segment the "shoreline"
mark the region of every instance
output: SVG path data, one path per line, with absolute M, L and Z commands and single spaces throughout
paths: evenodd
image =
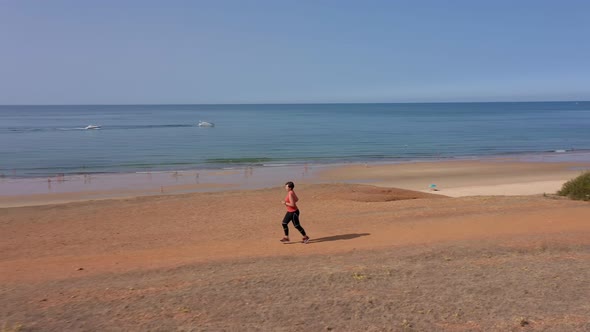
M 329 161 L 303 160 L 298 162 L 288 161 L 274 161 L 224 165 L 220 164 L 215 167 L 205 166 L 201 167 L 197 164 L 189 168 L 170 168 L 142 169 L 123 171 L 88 171 L 82 166 L 76 171 L 71 171 L 67 173 L 58 172 L 39 175 L 17 176 L 17 170 L 9 168 L 0 168 L 0 181 L 30 181 L 37 182 L 60 177 L 97 177 L 127 174 L 161 174 L 206 172 L 240 171 L 252 168 L 261 169 L 286 167 L 293 168 L 306 166 L 311 167 L 330 167 L 354 164 L 405 164 L 410 163 L 433 162 L 479 160 L 498 160 L 502 159 L 524 161 L 551 162 L 590 162 L 590 149 L 566 149 L 560 150 L 529 152 L 506 153 L 486 155 L 475 155 L 445 156 L 435 155 L 427 157 L 405 158 L 397 158 L 389 157 L 364 159 L 359 157 L 351 159 L 336 159 Z
M 93 200 L 114 199 L 161 195 L 262 189 L 276 187 L 288 180 L 301 184 L 345 183 L 371 185 L 379 187 L 397 188 L 456 197 L 487 195 L 530 195 L 555 193 L 565 182 L 590 169 L 590 152 L 572 152 L 496 157 L 479 157 L 456 159 L 425 160 L 401 162 L 356 162 L 333 164 L 308 164 L 267 167 L 246 167 L 239 169 L 217 169 L 101 174 L 90 175 L 86 174 L 61 176 L 48 178 L 0 178 L 0 208 L 54 204 Z

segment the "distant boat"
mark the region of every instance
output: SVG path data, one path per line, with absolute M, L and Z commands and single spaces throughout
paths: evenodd
M 203 121 L 199 121 L 198 126 L 201 127 L 214 127 L 215 125 L 214 123 L 210 122 Z
M 99 125 L 89 125 L 84 128 L 85 129 L 87 130 L 92 129 L 99 129 L 102 127 Z

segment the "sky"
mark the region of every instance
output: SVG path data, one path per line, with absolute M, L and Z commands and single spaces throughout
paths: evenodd
M 190 1 L 111 0 L 63 1 L 0 0 L 0 104 L 199 104 L 222 103 L 329 103 L 590 100 L 590 1 L 558 0 L 452 0 L 376 1 L 282 0 Z

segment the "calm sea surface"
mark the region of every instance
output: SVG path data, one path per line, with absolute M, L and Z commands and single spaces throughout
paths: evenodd
M 127 173 L 149 171 L 277 166 L 302 164 L 420 160 L 568 151 L 573 150 L 590 151 L 590 102 L 526 102 L 520 103 L 337 104 L 233 105 L 35 106 L 0 106 L 0 173 L 5 177 L 40 177 L 58 174 L 95 173 Z M 206 128 L 197 126 L 199 119 L 216 123 L 214 128 Z M 100 125 L 100 130 L 85 130 L 86 125 Z

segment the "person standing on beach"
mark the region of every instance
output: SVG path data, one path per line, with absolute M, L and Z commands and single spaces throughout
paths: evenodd
M 290 181 L 285 184 L 285 189 L 287 193 L 286 199 L 282 201 L 282 204 L 286 206 L 287 210 L 284 218 L 282 222 L 282 226 L 284 231 L 284 237 L 280 241 L 284 243 L 289 241 L 289 230 L 288 226 L 289 222 L 293 221 L 294 227 L 303 235 L 302 242 L 308 244 L 309 239 L 299 221 L 300 212 L 297 205 L 298 198 L 294 191 L 294 183 Z

